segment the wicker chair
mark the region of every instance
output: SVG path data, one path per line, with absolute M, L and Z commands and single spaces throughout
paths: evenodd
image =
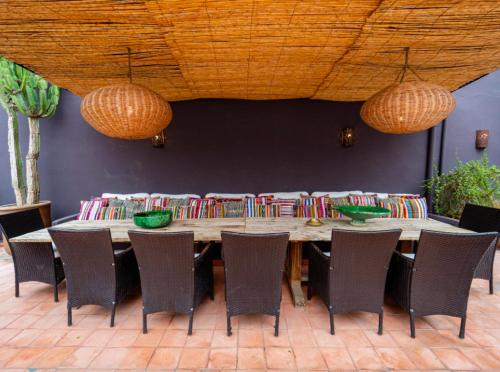
M 288 242 L 289 233 L 258 234 L 248 234 L 229 232 L 222 232 L 222 246 L 225 271 L 225 280 L 227 323 L 227 333 L 229 337 L 232 333 L 231 316 L 246 314 L 265 314 L 275 316 L 275 336 L 279 335 L 279 320 L 281 296 L 281 286 Z
M 469 293 L 474 272 L 481 258 L 497 237 L 497 233 L 446 233 L 422 230 L 418 244 L 416 254 L 402 254 L 396 251 L 393 255 L 388 275 L 387 292 L 399 305 L 409 312 L 411 337 L 415 338 L 415 317 L 439 314 L 461 318 L 459 337 L 464 339 L 467 307 Z
M 139 265 L 143 302 L 143 333 L 147 333 L 147 314 L 163 311 L 172 311 L 180 313 L 189 314 L 188 336 L 192 334 L 193 320 L 194 311 L 207 293 L 213 301 L 214 295 L 214 284 L 211 251 L 211 244 L 206 245 L 200 254 L 195 254 L 194 245 L 194 232 L 155 233 L 150 232 L 128 231 Z
M 113 251 L 110 229 L 97 229 L 75 230 L 56 228 L 50 228 L 49 232 L 61 255 L 67 279 L 68 300 L 67 304 L 68 318 L 68 326 L 72 326 L 72 308 L 90 304 L 100 305 L 111 309 L 111 317 L 110 326 L 114 327 L 114 322 L 116 307 L 127 295 L 138 287 L 138 269 L 134 253 L 131 248 L 123 251 Z
M 54 290 L 54 300 L 58 303 L 58 284 L 64 280 L 65 276 L 61 259 L 54 250 L 52 244 L 48 243 L 13 243 L 8 240 L 24 234 L 45 228 L 38 209 L 32 209 L 4 215 L 0 215 L 0 229 L 9 242 L 11 248 L 15 272 L 15 296 L 20 297 L 19 285 L 21 282 L 36 281 L 46 283 L 52 285 Z
M 309 256 L 309 274 L 308 299 L 312 298 L 313 293 L 317 293 L 321 298 L 327 307 L 330 315 L 330 333 L 335 335 L 334 322 L 334 314 L 356 311 L 365 311 L 379 314 L 379 321 L 378 332 L 381 336 L 383 329 L 383 308 L 385 284 L 388 269 L 392 254 L 396 247 L 401 233 L 400 229 L 374 232 L 338 230 L 333 229 L 332 234 L 332 239 L 329 245 L 330 251 L 325 253 L 318 244 L 310 243 Z
M 477 232 L 500 232 L 500 209 L 498 208 L 487 207 L 470 204 L 466 204 L 461 216 L 459 223 L 459 227 L 471 230 Z M 490 294 L 494 294 L 494 282 L 493 271 L 496 248 L 497 248 L 498 240 L 496 240 L 487 250 L 480 261 L 474 274 L 474 278 L 484 279 L 489 281 L 489 290 Z

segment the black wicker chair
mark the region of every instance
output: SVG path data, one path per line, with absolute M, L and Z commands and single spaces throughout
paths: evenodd
M 110 229 L 96 229 L 74 230 L 55 228 L 50 228 L 49 232 L 60 253 L 67 279 L 68 300 L 67 304 L 68 316 L 68 325 L 72 326 L 72 308 L 90 304 L 100 305 L 112 309 L 110 325 L 113 328 L 116 307 L 129 293 L 138 288 L 139 278 L 137 264 L 132 248 L 122 251 L 113 251 Z
M 393 252 L 396 248 L 401 233 L 400 229 L 374 232 L 339 230 L 333 229 L 332 234 L 332 241 L 328 245 L 331 251 L 324 253 L 326 244 L 310 243 L 309 256 L 309 274 L 308 299 L 312 298 L 313 293 L 317 293 L 321 298 L 327 307 L 330 315 L 330 333 L 335 335 L 334 324 L 334 314 L 356 311 L 365 311 L 379 314 L 378 334 L 383 334 L 383 308 L 385 284 L 389 265 Z
M 58 303 L 58 284 L 64 280 L 65 276 L 61 259 L 54 250 L 52 244 L 48 243 L 14 243 L 9 240 L 24 234 L 45 228 L 38 209 L 31 209 L 23 211 L 4 215 L 0 215 L 0 229 L 8 241 L 11 248 L 15 272 L 15 296 L 20 297 L 19 285 L 21 282 L 36 281 L 46 283 L 52 285 L 54 290 L 54 300 Z
M 147 333 L 147 314 L 163 311 L 172 311 L 180 313 L 189 314 L 188 336 L 192 334 L 193 320 L 194 311 L 207 293 L 213 301 L 214 295 L 214 284 L 211 251 L 211 244 L 206 245 L 200 254 L 195 254 L 194 243 L 194 232 L 155 233 L 150 232 L 128 231 L 138 261 L 140 274 L 143 302 L 143 333 Z
M 415 317 L 440 314 L 461 318 L 459 337 L 464 339 L 467 307 L 470 288 L 474 273 L 481 258 L 485 252 L 497 238 L 497 233 L 446 233 L 422 230 L 415 254 L 403 254 L 395 252 L 392 259 L 388 275 L 387 292 L 399 305 L 409 312 L 411 337 L 415 338 Z
M 275 316 L 275 336 L 279 335 L 279 322 L 281 295 L 281 286 L 288 242 L 289 233 L 258 234 L 247 234 L 231 232 L 222 232 L 222 245 L 225 274 L 226 307 L 227 313 L 227 333 L 229 337 L 232 333 L 231 316 L 246 314 L 265 314 Z
M 500 232 L 500 209 L 498 208 L 487 207 L 470 204 L 467 203 L 463 211 L 458 225 L 463 228 L 478 232 Z M 489 281 L 489 290 L 490 294 L 494 294 L 494 282 L 493 271 L 496 248 L 497 248 L 498 240 L 496 240 L 487 250 L 480 261 L 474 274 L 474 278 L 484 279 Z

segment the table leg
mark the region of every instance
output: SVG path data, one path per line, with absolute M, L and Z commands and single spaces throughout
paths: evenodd
M 301 286 L 301 279 L 302 257 L 302 242 L 291 242 L 288 256 L 287 277 L 291 292 L 293 302 L 296 307 L 300 307 L 305 306 L 305 301 Z

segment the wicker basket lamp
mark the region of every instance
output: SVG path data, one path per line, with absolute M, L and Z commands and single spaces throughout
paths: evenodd
M 404 82 L 404 76 L 407 69 L 415 73 L 408 65 L 408 49 L 406 49 L 406 61 L 402 73 L 400 81 L 381 90 L 366 101 L 361 108 L 361 117 L 366 124 L 383 133 L 400 134 L 414 133 L 425 130 L 440 123 L 444 119 L 453 111 L 456 105 L 455 99 L 449 91 L 438 85 L 422 81 Z
M 94 90 L 85 96 L 81 105 L 81 113 L 85 120 L 97 131 L 107 136 L 122 139 L 144 139 L 152 137 L 166 128 L 172 119 L 172 111 L 168 102 L 154 92 L 140 85 L 128 83 L 105 86 Z

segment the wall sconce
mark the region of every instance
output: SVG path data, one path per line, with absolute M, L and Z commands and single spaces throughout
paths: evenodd
M 340 142 L 343 147 L 352 147 L 354 144 L 356 138 L 355 137 L 355 132 L 353 128 L 349 127 L 344 127 L 341 131 L 339 138 Z
M 151 138 L 153 148 L 163 148 L 165 144 L 166 138 L 165 132 L 164 130 L 162 131 Z
M 481 130 L 476 130 L 476 149 L 480 149 L 483 150 L 487 148 L 488 147 L 489 135 L 489 130 L 483 129 L 479 129 Z

